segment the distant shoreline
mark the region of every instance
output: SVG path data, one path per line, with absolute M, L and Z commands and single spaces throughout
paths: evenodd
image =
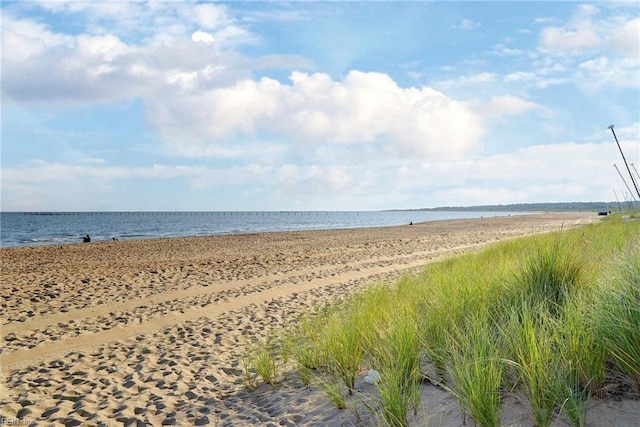
M 626 207 L 629 203 L 607 202 L 551 202 L 547 203 L 524 203 L 516 204 L 494 205 L 460 206 L 445 206 L 428 208 L 395 209 L 389 211 L 426 211 L 441 212 L 456 211 L 479 212 L 485 211 L 500 212 L 527 212 L 531 213 L 548 212 L 597 212 L 603 210 L 611 211 L 618 210 L 619 205 Z
M 439 206 L 435 207 L 362 210 L 271 210 L 264 211 L 256 210 L 237 211 L 215 210 L 192 210 L 158 211 L 65 211 L 0 211 L 0 213 L 6 213 L 32 215 L 52 215 L 120 213 L 125 214 L 143 214 L 147 213 L 178 214 L 193 214 L 212 213 L 225 214 L 278 213 L 283 214 L 330 213 L 379 212 L 390 212 L 443 211 L 500 212 L 527 212 L 531 213 L 550 212 L 577 212 L 607 210 L 617 210 L 619 206 L 628 208 L 629 204 L 635 207 L 640 207 L 640 203 L 627 201 L 620 202 L 612 201 L 596 201 L 594 202 L 553 202 L 525 203 L 482 205 L 456 206 Z

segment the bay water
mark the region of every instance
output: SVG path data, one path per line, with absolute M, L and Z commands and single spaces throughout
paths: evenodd
M 310 230 L 320 230 L 391 226 L 428 221 L 513 215 L 521 212 L 421 211 L 282 211 L 278 212 L 49 212 L 4 212 L 0 213 L 0 247 L 13 247 L 69 244 L 82 242 L 85 235 L 89 235 L 92 241 L 146 239 L 168 237 L 177 237 Z

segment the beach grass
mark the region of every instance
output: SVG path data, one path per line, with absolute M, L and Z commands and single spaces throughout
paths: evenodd
M 375 385 L 377 404 L 366 405 L 379 413 L 384 425 L 407 426 L 410 410 L 416 411 L 420 400 L 421 378 L 428 374 L 420 368 L 426 364 L 435 366 L 436 382 L 460 400 L 461 406 L 480 427 L 501 425 L 501 401 L 506 394 L 522 395 L 531 409 L 530 416 L 538 426 L 548 426 L 561 412 L 576 426 L 585 425 L 589 399 L 602 391 L 609 377 L 626 378 L 638 391 L 640 383 L 640 221 L 613 216 L 604 221 L 578 228 L 512 240 L 426 266 L 421 274 L 399 278 L 396 284 L 375 286 L 333 307 L 299 322 L 289 338 L 293 340 L 290 356 L 306 384 L 313 384 L 312 377 L 329 375 L 334 392 L 339 390 L 336 406 L 347 407 L 340 397 L 354 392 L 358 376 L 372 368 L 380 372 L 380 379 Z
M 340 380 L 336 375 L 330 375 L 326 377 L 318 377 L 318 383 L 326 395 L 335 406 L 339 409 L 343 409 L 347 408 L 347 400 L 346 395 L 344 391 L 344 386 Z
M 611 272 L 600 281 L 597 294 L 599 302 L 596 306 L 596 314 L 604 345 L 619 370 L 633 381 L 635 392 L 640 392 L 640 247 L 636 244 L 630 244 L 624 254 L 620 256 Z
M 363 333 L 363 329 L 366 325 L 362 322 L 363 318 L 355 313 L 340 313 L 329 318 L 325 326 L 325 351 L 328 357 L 329 370 L 338 378 L 343 382 L 349 394 L 353 395 L 356 379 L 364 360 L 365 352 Z
M 272 344 L 261 347 L 257 348 L 253 354 L 248 359 L 248 365 L 253 367 L 259 377 L 266 383 L 274 386 L 278 380 L 279 366 L 278 353 L 276 347 Z M 245 368 L 245 378 L 248 383 L 252 382 L 249 377 L 250 368 Z
M 418 409 L 420 393 L 420 379 L 421 345 L 419 329 L 416 324 L 416 314 L 407 306 L 400 308 L 396 307 L 397 316 L 379 334 L 380 339 L 375 344 L 370 352 L 371 363 L 379 370 L 380 380 L 375 382 L 378 391 L 382 414 L 386 426 L 403 426 L 408 424 L 407 413 L 411 408 L 416 415 Z
M 560 366 L 560 359 L 555 356 L 555 319 L 547 312 L 538 313 L 539 307 L 523 306 L 514 313 L 512 320 L 506 332 L 510 337 L 515 339 L 515 362 L 520 372 L 520 382 L 523 392 L 530 403 L 536 427 L 545 427 L 551 424 L 562 380 Z
M 448 376 L 451 380 L 451 390 L 460 401 L 461 405 L 465 411 L 469 412 L 474 421 L 481 426 L 496 427 L 501 425 L 501 388 L 505 362 L 499 352 L 499 340 L 497 332 L 487 317 L 481 314 L 472 316 L 463 327 L 453 333 L 450 340 L 451 354 L 447 370 Z

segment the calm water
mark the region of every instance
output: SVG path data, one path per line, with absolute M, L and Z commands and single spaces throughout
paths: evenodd
M 93 241 L 145 239 L 153 238 L 290 231 L 389 226 L 436 220 L 514 215 L 508 212 L 448 212 L 416 211 L 332 212 L 116 212 L 33 214 L 0 212 L 0 247 L 7 247 L 64 244 L 82 242 L 82 237 L 88 233 Z

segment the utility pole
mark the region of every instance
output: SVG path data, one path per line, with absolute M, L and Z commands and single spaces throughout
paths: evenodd
M 639 175 L 638 171 L 635 166 L 634 163 L 630 163 L 631 167 L 634 169 L 636 176 L 640 183 L 640 173 Z
M 628 172 L 631 178 L 631 180 L 635 188 L 635 189 L 639 199 L 640 197 L 640 190 L 639 190 L 634 178 L 632 174 L 623 152 L 619 143 L 616 135 L 614 131 L 614 126 L 613 124 L 607 127 L 612 131 L 612 132 L 622 157 Z M 633 197 L 634 199 L 635 201 L 635 197 Z
M 636 200 L 634 195 L 623 176 L 615 163 L 613 166 L 617 171 L 626 187 L 629 191 L 634 201 Z
M 621 206 L 617 196 L 617 194 L 615 190 L 615 186 L 613 189 L 613 190 L 616 200 L 619 210 L 620 214 L 622 211 Z

